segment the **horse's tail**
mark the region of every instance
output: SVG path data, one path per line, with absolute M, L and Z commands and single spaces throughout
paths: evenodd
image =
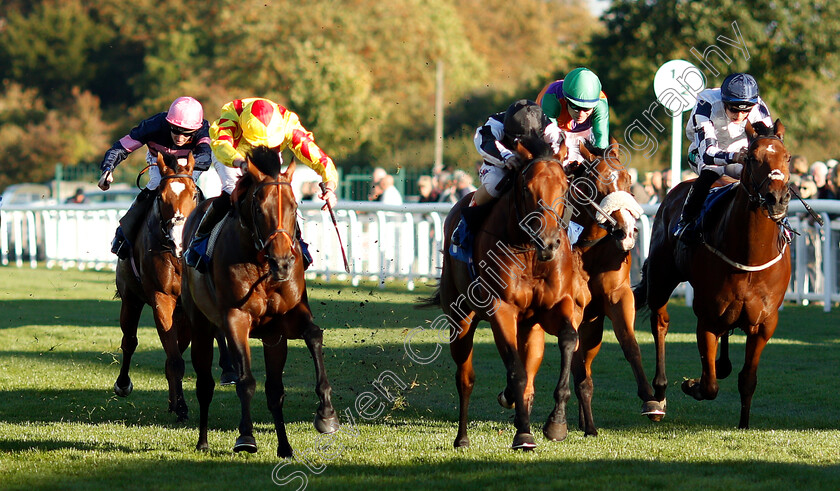
M 436 308 L 441 306 L 441 293 L 440 284 L 438 284 L 432 296 L 419 298 L 416 303 L 415 308 L 419 309 L 428 308 Z
M 641 278 L 639 283 L 633 287 L 634 301 L 636 311 L 641 311 L 648 308 L 647 300 L 648 294 L 648 279 L 647 274 L 648 260 L 645 260 L 641 268 Z

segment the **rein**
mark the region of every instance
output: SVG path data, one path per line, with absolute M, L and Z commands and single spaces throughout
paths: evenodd
M 280 228 L 273 230 L 264 240 L 259 229 L 254 223 L 255 245 L 258 252 L 257 255 L 258 262 L 264 262 L 266 254 L 266 250 L 272 241 L 277 237 L 281 235 L 286 235 L 293 245 L 294 241 L 289 231 L 284 228 Z M 282 193 L 280 193 L 279 186 L 285 185 L 291 187 L 291 183 L 286 181 L 267 182 L 257 185 L 251 195 L 251 216 L 256 217 L 258 204 L 256 198 L 256 194 L 263 188 L 270 186 L 278 186 L 277 200 L 278 218 L 278 226 L 282 226 Z

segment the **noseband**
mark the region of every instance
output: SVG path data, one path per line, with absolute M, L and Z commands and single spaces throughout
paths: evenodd
M 292 244 L 294 244 L 293 238 L 289 231 L 284 228 L 279 228 L 274 230 L 264 239 L 258 226 L 254 222 L 254 237 L 255 247 L 258 252 L 258 260 L 263 261 L 266 255 L 266 250 L 271 242 L 276 238 L 281 235 L 287 236 Z M 278 186 L 277 200 L 278 218 L 278 226 L 282 226 L 282 194 L 279 187 L 284 185 L 291 186 L 289 181 L 276 181 L 263 183 L 257 186 L 251 194 L 251 212 L 252 220 L 257 214 L 258 203 L 256 199 L 256 194 L 263 188 L 270 186 Z

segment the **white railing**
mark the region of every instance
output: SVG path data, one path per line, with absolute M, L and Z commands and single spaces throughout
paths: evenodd
M 320 211 L 320 203 L 305 202 L 299 207 L 304 241 L 308 242 L 315 262 L 306 274 L 311 278 L 317 276 L 348 279 L 355 284 L 363 280 L 376 280 L 382 285 L 395 279 L 407 282 L 409 289 L 413 289 L 417 281 L 428 282 L 438 277 L 442 259 L 442 227 L 450 204 L 412 204 L 390 206 L 369 202 L 340 202 L 336 212 L 339 228 L 350 266 L 350 274 L 345 273 L 337 236 L 328 213 Z M 110 252 L 110 243 L 119 218 L 128 205 L 101 204 L 97 205 L 19 206 L 0 206 L 0 264 L 36 267 L 40 260 L 49 268 L 114 269 L 115 257 Z M 840 299 L 838 284 L 838 243 L 840 239 L 840 218 L 830 223 L 828 213 L 840 215 L 840 201 L 818 200 L 808 202 L 826 220 L 826 228 L 813 227 L 804 217 L 804 207 L 798 202 L 792 202 L 789 209 L 791 226 L 799 232 L 792 244 L 794 274 L 785 298 L 801 303 L 821 301 L 826 311 Z M 639 235 L 634 256 L 634 278 L 638 280 L 638 269 L 648 252 L 652 220 L 657 207 L 644 205 L 645 212 L 638 224 Z M 691 296 L 691 290 L 680 287 L 675 294 Z

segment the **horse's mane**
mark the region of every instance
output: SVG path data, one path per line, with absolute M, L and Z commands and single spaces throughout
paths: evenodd
M 158 154 L 162 155 L 164 165 L 170 169 L 174 172 L 178 173 L 178 160 L 176 156 L 171 154 L 161 152 Z
M 752 124 L 753 129 L 757 135 L 762 137 L 774 135 L 775 129 L 775 125 L 771 126 L 766 125 L 764 122 L 760 121 Z
M 253 148 L 248 154 L 251 162 L 263 173 L 277 180 L 281 171 L 281 163 L 279 155 L 277 151 L 265 146 L 260 145 Z

